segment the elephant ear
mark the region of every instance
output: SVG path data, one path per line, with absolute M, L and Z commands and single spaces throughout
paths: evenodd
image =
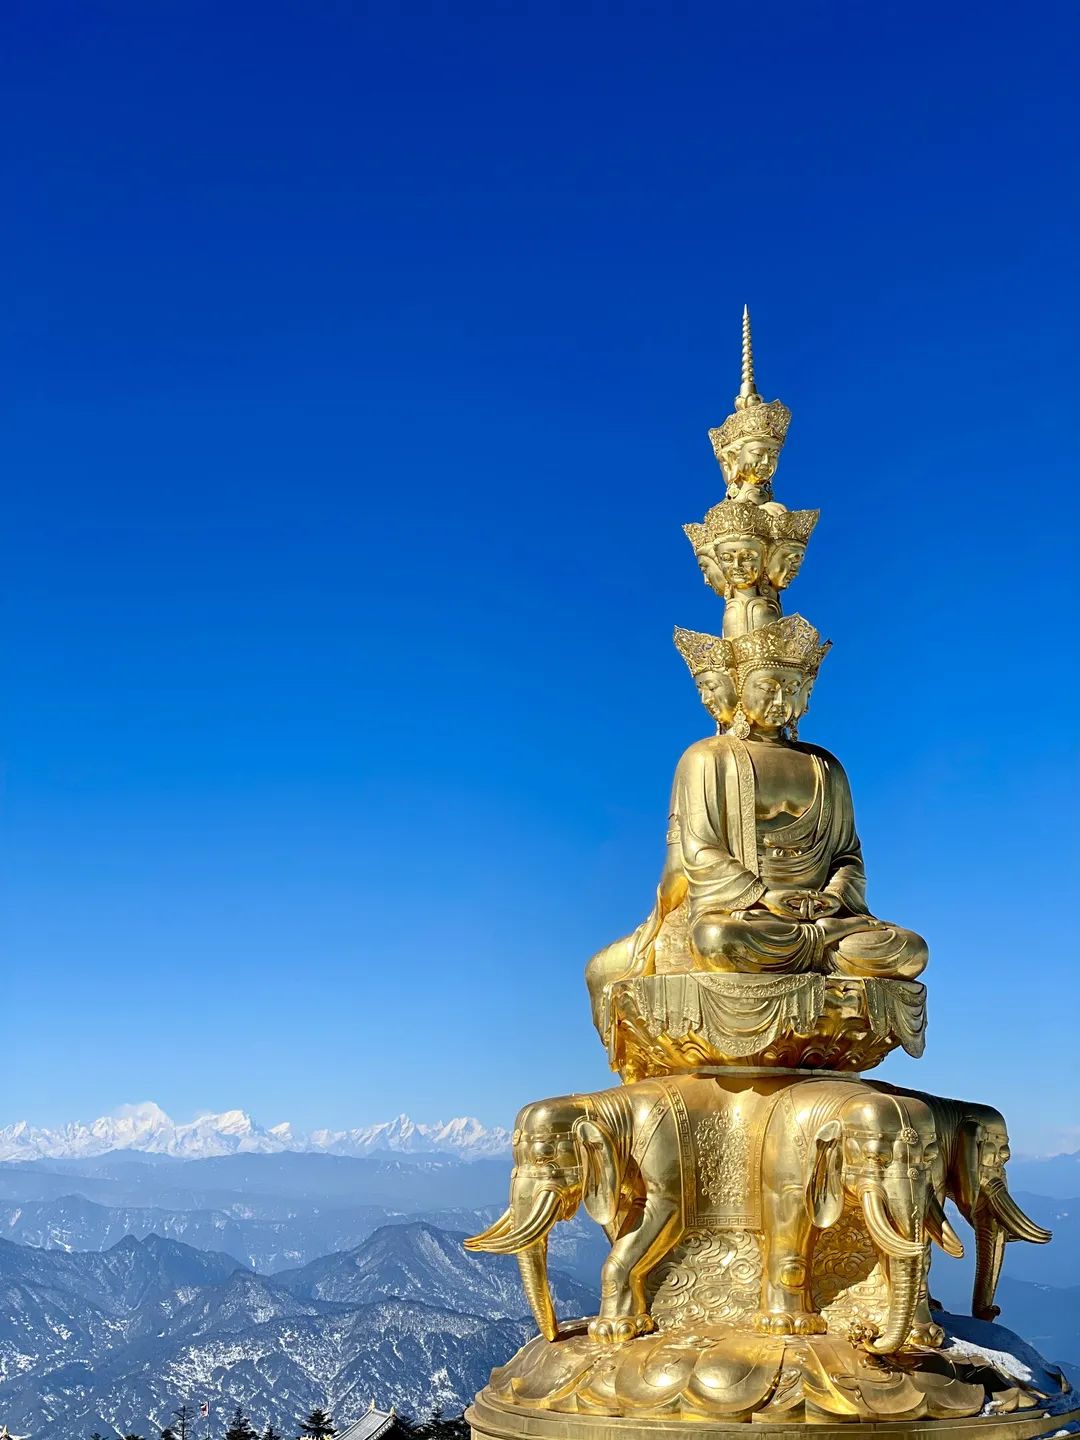
M 614 1141 L 606 1128 L 596 1120 L 581 1118 L 574 1124 L 573 1133 L 577 1161 L 582 1173 L 582 1198 L 587 1214 L 600 1225 L 608 1225 L 615 1219 L 618 1207 L 620 1184 Z
M 838 1221 L 843 1210 L 844 1196 L 842 1181 L 843 1151 L 841 1122 L 834 1118 L 821 1126 L 813 1139 L 809 1159 L 810 1168 L 806 1188 L 806 1205 L 813 1225 L 820 1229 L 828 1228 Z

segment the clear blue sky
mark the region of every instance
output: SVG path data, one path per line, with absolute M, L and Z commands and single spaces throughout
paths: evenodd
M 674 622 L 709 629 L 721 619 L 679 528 L 722 496 L 705 432 L 731 408 L 742 302 L 754 313 L 761 387 L 795 411 L 777 494 L 824 512 L 793 602 L 834 640 L 803 734 L 841 755 L 853 785 L 875 908 L 931 940 L 929 1057 L 892 1075 L 1002 1104 L 1024 1149 L 1080 1148 L 1076 1031 L 1076 640 L 1075 277 L 1078 14 L 1075 5 L 812 5 L 457 8 L 305 3 L 34 3 L 9 7 L 4 37 L 0 353 L 5 1093 L 1 1118 L 53 1123 L 152 1096 L 178 1118 L 233 1105 L 302 1126 L 469 1112 L 505 1124 L 526 1099 L 607 1080 L 580 977 L 587 955 L 645 914 L 660 864 L 670 777 L 681 749 L 709 728 L 669 636 Z

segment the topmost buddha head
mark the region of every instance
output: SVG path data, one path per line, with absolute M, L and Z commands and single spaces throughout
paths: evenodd
M 735 408 L 722 425 L 709 431 L 709 436 L 728 485 L 728 497 L 759 504 L 771 501 L 771 483 L 791 419 L 791 411 L 779 400 L 765 403 L 757 390 L 754 377 L 749 311 L 743 307 L 742 382 L 734 403 Z

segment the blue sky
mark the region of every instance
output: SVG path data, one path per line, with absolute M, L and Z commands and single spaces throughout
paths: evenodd
M 742 303 L 752 305 L 761 389 L 794 409 L 777 495 L 824 512 L 791 601 L 834 640 L 803 733 L 841 756 L 852 779 L 875 911 L 928 935 L 931 1028 L 925 1061 L 888 1063 L 892 1077 L 1001 1104 L 1023 1149 L 1078 1148 L 1075 869 L 1075 447 L 1076 7 L 1054 0 L 1023 18 L 1008 6 L 446 7 L 181 3 L 39 4 L 8 10 L 3 70 L 0 386 L 6 1094 L 1 1118 L 53 1123 L 152 1096 L 178 1118 L 234 1105 L 303 1126 L 471 1112 L 504 1124 L 526 1099 L 606 1082 L 580 975 L 587 956 L 645 914 L 661 860 L 668 786 L 679 751 L 709 728 L 669 632 L 721 622 L 680 529 L 722 496 L 705 432 L 731 409 Z

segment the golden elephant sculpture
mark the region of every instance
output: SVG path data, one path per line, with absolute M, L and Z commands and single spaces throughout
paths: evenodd
M 963 1253 L 938 1204 L 932 1173 L 938 1159 L 932 1114 L 920 1100 L 884 1094 L 861 1080 L 761 1077 L 752 1084 L 719 1075 L 678 1075 L 533 1103 L 520 1112 L 515 1129 L 510 1208 L 483 1233 L 465 1242 L 469 1249 L 517 1255 L 528 1300 L 542 1334 L 551 1341 L 559 1335 L 547 1277 L 547 1237 L 557 1221 L 571 1217 L 581 1205 L 604 1228 L 612 1247 L 602 1269 L 600 1313 L 590 1324 L 590 1335 L 599 1341 L 620 1342 L 655 1329 L 646 1298 L 647 1278 L 689 1228 L 701 1224 L 753 1230 L 764 1237 L 765 1266 L 757 1325 L 772 1332 L 809 1334 L 825 1330 L 824 1320 L 811 1309 L 809 1283 L 816 1233 L 838 1221 L 847 1199 L 859 1204 L 890 1283 L 889 1312 L 881 1334 L 866 1341 L 874 1351 L 898 1350 L 910 1336 L 929 1235 L 953 1253 Z

